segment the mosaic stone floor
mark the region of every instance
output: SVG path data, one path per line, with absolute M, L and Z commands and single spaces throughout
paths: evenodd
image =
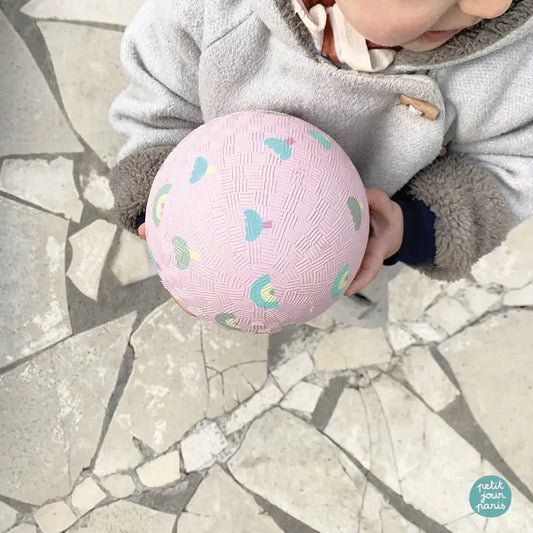
M 515 230 L 504 245 L 476 265 L 470 279 L 452 284 L 437 283 L 404 268 L 390 283 L 389 325 L 371 328 L 341 305 L 309 324 L 268 337 L 236 334 L 203 326 L 170 303 L 154 273 L 142 242 L 110 223 L 109 212 L 113 202 L 106 177 L 121 142 L 107 125 L 107 108 L 124 83 L 117 59 L 121 33 L 139 4 L 139 0 L 0 0 L 0 210 L 4 227 L 0 239 L 4 267 L 0 293 L 0 532 L 169 533 L 304 533 L 533 532 L 533 465 L 531 447 L 533 416 L 533 219 Z M 500 475 L 510 483 L 513 497 L 511 509 L 499 518 L 483 518 L 472 511 L 467 498 L 472 484 L 486 473 Z

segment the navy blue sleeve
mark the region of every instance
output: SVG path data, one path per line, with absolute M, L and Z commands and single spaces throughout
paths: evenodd
M 138 216 L 137 221 L 137 227 L 138 229 L 140 225 L 145 222 L 145 213 L 142 213 L 142 214 Z
M 402 210 L 404 221 L 404 232 L 403 241 L 401 247 L 397 253 L 385 260 L 383 264 L 388 266 L 396 264 L 399 261 L 409 265 L 420 265 L 434 262 L 436 249 L 434 232 L 435 216 L 425 203 L 411 196 L 408 196 L 400 192 L 391 198 L 398 203 Z

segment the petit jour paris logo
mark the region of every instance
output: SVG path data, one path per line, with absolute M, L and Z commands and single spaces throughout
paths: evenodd
M 479 478 L 471 488 L 469 500 L 471 508 L 478 514 L 484 517 L 497 517 L 503 515 L 509 508 L 511 504 L 511 491 L 507 482 L 499 476 L 490 475 Z

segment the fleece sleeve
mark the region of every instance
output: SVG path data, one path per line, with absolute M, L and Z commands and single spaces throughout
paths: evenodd
M 110 172 L 110 185 L 115 198 L 115 210 L 119 223 L 134 232 L 137 218 L 144 210 L 155 174 L 172 149 L 192 131 L 203 123 L 198 91 L 198 66 L 201 54 L 203 33 L 203 0 L 145 0 L 130 26 L 126 29 L 121 46 L 120 59 L 129 83 L 115 100 L 110 109 L 110 123 L 114 129 L 125 137 L 125 143 L 118 156 L 119 163 Z

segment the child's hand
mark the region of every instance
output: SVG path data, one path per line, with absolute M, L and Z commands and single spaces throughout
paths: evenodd
M 145 223 L 142 223 L 138 228 L 138 234 L 142 239 L 146 240 L 146 234 Z
M 360 269 L 344 295 L 350 296 L 362 289 L 375 279 L 383 265 L 383 261 L 393 255 L 400 249 L 403 239 L 403 232 L 404 224 L 402 211 L 399 205 L 388 197 L 383 190 L 376 188 L 366 188 L 367 197 L 370 211 L 370 233 L 368 243 Z

